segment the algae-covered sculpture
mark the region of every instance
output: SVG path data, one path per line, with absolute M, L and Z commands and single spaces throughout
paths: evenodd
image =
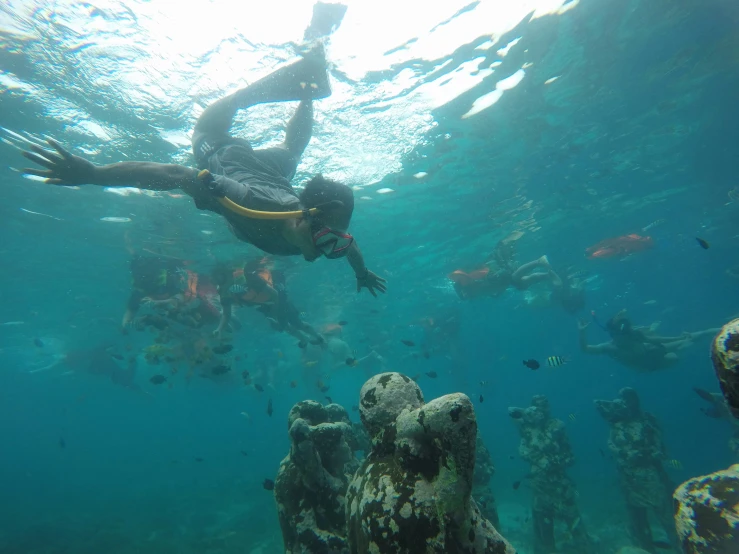
M 477 425 L 473 405 L 465 394 L 450 394 L 425 403 L 421 390 L 413 380 L 398 373 L 384 373 L 373 377 L 362 387 L 360 395 L 360 416 L 372 442 L 371 450 L 352 480 L 347 493 L 347 538 L 351 554 L 387 553 L 402 554 L 460 553 L 471 554 L 514 554 L 515 550 L 482 515 L 471 495 L 475 460 Z
M 548 400 L 544 395 L 533 396 L 531 407 L 525 408 L 509 407 L 509 415 L 517 426 L 521 436 L 519 451 L 520 457 L 531 464 L 530 484 L 533 492 L 532 522 L 534 529 L 534 554 L 550 554 L 556 550 L 554 529 L 556 519 L 561 520 L 566 525 L 568 539 L 567 552 L 580 554 L 593 552 L 590 538 L 586 531 L 576 502 L 577 492 L 574 482 L 566 473 L 567 468 L 574 464 L 574 457 L 565 430 L 565 426 L 563 422 L 551 416 Z
M 714 368 L 723 394 L 734 417 L 739 418 L 739 318 L 725 324 L 712 342 L 711 356 Z
M 727 469 L 689 480 L 678 487 L 674 494 L 676 508 L 675 515 L 676 529 L 685 554 L 732 554 L 739 553 L 739 463 Z
M 352 451 L 360 448 L 346 411 L 339 404 L 324 405 L 310 400 L 297 403 L 291 410 L 288 417 L 288 425 L 291 444 L 290 453 L 281 463 L 275 483 L 275 494 L 286 554 L 345 554 L 349 552 L 346 542 L 345 495 L 349 480 L 360 465 Z
M 623 388 L 619 393 L 619 398 L 612 401 L 598 400 L 594 402 L 597 410 L 610 426 L 610 433 L 608 446 L 615 459 L 620 479 L 620 487 L 625 500 L 629 521 L 629 530 L 632 540 L 641 548 L 648 551 L 654 551 L 654 540 L 648 514 L 653 514 L 672 542 L 677 543 L 674 531 L 671 492 L 674 488 L 663 466 L 667 456 L 659 425 L 654 415 L 641 411 L 639 396 L 633 388 Z

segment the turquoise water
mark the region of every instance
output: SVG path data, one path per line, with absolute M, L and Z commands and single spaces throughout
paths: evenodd
M 474 270 L 510 231 L 524 232 L 517 243 L 520 262 L 547 255 L 554 267 L 582 271 L 587 283 L 587 308 L 579 315 L 603 321 L 624 307 L 637 324 L 661 322 L 658 332 L 669 335 L 721 326 L 739 311 L 736 280 L 739 201 L 735 172 L 738 131 L 737 6 L 725 0 L 695 2 L 584 0 L 533 20 L 522 15 L 494 16 L 497 3 L 453 4 L 437 10 L 409 2 L 381 4 L 350 3 L 344 23 L 326 43 L 334 96 L 316 103 L 316 128 L 294 184 L 319 171 L 354 185 L 357 202 L 351 228 L 370 268 L 389 281 L 387 295 L 357 294 L 351 270 L 342 261 L 282 259 L 291 298 L 317 328 L 346 320 L 342 337 L 360 357 L 377 350 L 390 370 L 416 375 L 427 399 L 462 391 L 475 400 L 480 431 L 497 467 L 491 485 L 501 513 L 501 532 L 523 553 L 532 552 L 529 526 L 530 488 L 511 486 L 530 471 L 517 454 L 519 437 L 507 414 L 508 406 L 528 406 L 533 394 L 547 395 L 555 417 L 565 420 L 577 461 L 570 473 L 580 490 L 580 509 L 602 553 L 629 544 L 615 463 L 598 449 L 607 450 L 608 428 L 593 407 L 593 399 L 614 399 L 621 387 L 633 387 L 662 425 L 675 484 L 737 462 L 728 445 L 730 423 L 705 417 L 692 387 L 718 391 L 707 354 L 711 338 L 698 339 L 673 368 L 645 374 L 579 351 L 576 318 L 555 306 L 535 307 L 521 291 L 462 302 L 446 276 L 456 269 Z M 353 411 L 361 385 L 380 364 L 334 369 L 326 360 L 307 368 L 292 337 L 274 332 L 254 310 L 239 310 L 243 327 L 233 337 L 235 370 L 222 379 L 187 378 L 184 367 L 158 387 L 149 378 L 172 368 L 147 364 L 142 351 L 155 340 L 151 331 L 120 334 L 119 325 L 129 291 L 129 249 L 178 257 L 205 274 L 219 261 L 242 260 L 259 254 L 233 237 L 222 220 L 170 195 L 115 194 L 97 187 L 55 188 L 25 179 L 15 169 L 30 166 L 9 143 L 0 145 L 4 189 L 0 329 L 0 491 L 0 553 L 280 552 L 282 543 L 273 496 L 261 486 L 289 451 L 285 416 L 296 401 L 329 397 Z M 52 137 L 98 164 L 135 159 L 193 165 L 187 138 L 201 107 L 293 59 L 311 15 L 311 2 L 265 8 L 218 25 L 228 3 L 203 3 L 187 15 L 165 3 L 37 4 L 12 2 L 0 8 L 0 126 L 9 132 Z M 274 141 L 291 109 L 283 105 L 252 110 L 235 127 L 260 146 Z M 630 233 L 650 234 L 654 249 L 605 260 L 586 260 L 585 249 L 601 240 Z M 138 394 L 95 372 L 111 360 L 103 349 L 137 359 Z M 556 355 L 572 358 L 562 367 L 529 371 L 520 360 Z M 475 115 L 464 116 L 503 80 L 501 99 Z M 427 319 L 459 322 L 429 336 L 422 325 Z M 243 385 L 238 374 L 247 368 L 266 391 Z M 606 342 L 606 333 L 590 325 L 590 342 Z M 331 389 L 324 395 L 315 384 L 319 378 Z M 699 248 L 695 236 L 710 242 L 709 250 Z M 213 326 L 200 330 L 207 341 Z

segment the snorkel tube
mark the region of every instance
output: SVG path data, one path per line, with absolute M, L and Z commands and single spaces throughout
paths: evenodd
M 209 191 L 213 194 L 217 201 L 225 208 L 241 216 L 253 219 L 272 220 L 284 220 L 316 217 L 322 213 L 327 212 L 342 207 L 343 203 L 337 200 L 331 201 L 313 208 L 293 211 L 279 212 L 272 212 L 255 210 L 247 208 L 236 203 L 229 199 L 223 189 L 209 170 L 205 169 L 198 173 L 198 179 L 204 182 Z

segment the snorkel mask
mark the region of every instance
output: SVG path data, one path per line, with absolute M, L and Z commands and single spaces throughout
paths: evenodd
M 346 256 L 354 240 L 353 236 L 349 234 L 343 233 L 322 225 L 317 220 L 311 220 L 311 226 L 312 238 L 314 246 L 328 259 L 334 259 Z

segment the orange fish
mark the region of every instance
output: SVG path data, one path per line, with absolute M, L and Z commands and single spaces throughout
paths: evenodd
M 650 249 L 654 246 L 654 242 L 652 238 L 648 236 L 642 236 L 636 234 L 632 234 L 603 240 L 585 250 L 587 259 L 607 259 L 617 257 L 622 257 L 632 253 Z

